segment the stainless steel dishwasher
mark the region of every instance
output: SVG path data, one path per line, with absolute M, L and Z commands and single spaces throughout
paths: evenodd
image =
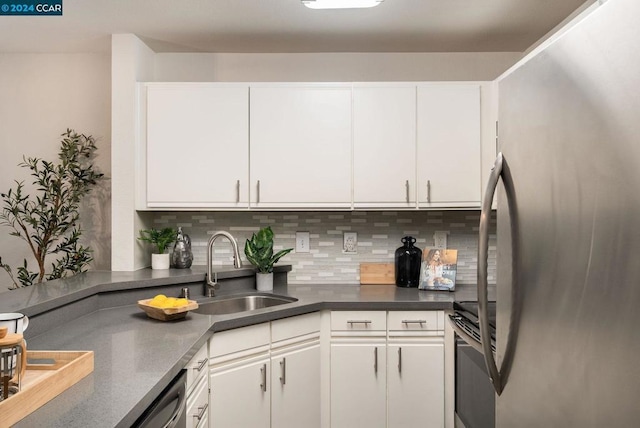
M 133 426 L 140 428 L 186 428 L 186 392 L 187 370 L 182 370 L 143 414 L 136 422 Z

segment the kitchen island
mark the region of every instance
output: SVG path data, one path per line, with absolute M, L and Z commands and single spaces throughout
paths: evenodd
M 66 280 L 3 294 L 0 312 L 20 311 L 32 317 L 32 323 L 26 333 L 29 350 L 94 350 L 95 366 L 93 373 L 18 423 L 15 427 L 123 427 L 131 425 L 215 332 L 323 310 L 452 310 L 454 300 L 476 300 L 475 286 L 462 286 L 454 293 L 401 288 L 390 285 L 286 285 L 286 273 L 291 266 L 280 266 L 277 271 L 281 276 L 274 288 L 274 293 L 298 298 L 296 302 L 281 306 L 227 315 L 205 315 L 189 313 L 184 321 L 162 322 L 150 319 L 136 305 L 137 300 L 162 292 L 173 295 L 183 287 L 189 287 L 193 299 L 201 300 L 204 269 L 172 270 L 159 273 L 149 270 L 133 272 L 94 272 L 82 274 Z M 250 269 L 219 271 L 218 277 L 222 285 L 218 295 L 247 290 L 252 284 L 254 272 Z

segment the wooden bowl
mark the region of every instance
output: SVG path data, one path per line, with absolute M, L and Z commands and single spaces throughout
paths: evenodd
M 7 327 L 0 327 L 0 339 L 4 338 L 7 335 L 8 329 Z
M 188 304 L 180 307 L 168 308 L 161 308 L 149 305 L 149 302 L 153 299 L 138 300 L 138 307 L 144 310 L 148 317 L 162 321 L 171 321 L 185 318 L 189 310 L 193 310 L 198 308 L 198 303 L 192 300 L 188 300 Z

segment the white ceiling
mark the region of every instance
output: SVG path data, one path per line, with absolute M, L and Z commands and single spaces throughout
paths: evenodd
M 119 33 L 134 33 L 157 52 L 263 52 L 522 52 L 582 5 L 586 0 L 386 0 L 379 6 L 371 9 L 331 10 L 314 10 L 304 7 L 299 0 L 63 0 L 63 16 L 0 16 L 0 52 L 110 52 L 110 34 Z

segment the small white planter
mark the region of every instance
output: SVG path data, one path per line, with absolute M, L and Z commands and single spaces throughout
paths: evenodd
M 155 269 L 160 270 L 169 269 L 170 267 L 170 254 L 154 254 L 156 253 L 152 254 L 152 269 L 157 270 Z
M 256 273 L 256 287 L 258 291 L 264 292 L 268 292 L 273 290 L 273 273 Z

